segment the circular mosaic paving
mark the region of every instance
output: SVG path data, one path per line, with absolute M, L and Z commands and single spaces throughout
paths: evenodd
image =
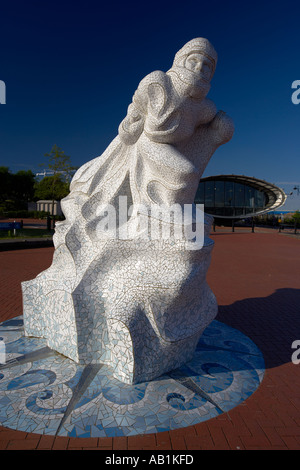
M 138 434 L 153 433 L 185 427 L 210 419 L 230 410 L 248 398 L 260 386 L 264 373 L 264 361 L 261 352 L 251 340 L 240 332 L 218 321 L 213 321 L 202 335 L 192 360 L 180 368 L 149 382 L 132 385 L 125 384 L 112 377 L 110 370 L 106 365 L 92 364 L 87 366 L 79 365 L 48 348 L 45 340 L 24 336 L 22 315 L 0 324 L 0 395 L 0 424 L 12 429 L 41 434 L 77 437 L 89 437 L 126 436 Z

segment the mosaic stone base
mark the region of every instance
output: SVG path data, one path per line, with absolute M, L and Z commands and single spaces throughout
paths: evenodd
M 208 326 L 200 340 L 192 360 L 184 366 L 149 382 L 132 385 L 127 385 L 113 378 L 109 367 L 105 365 L 93 364 L 82 366 L 48 348 L 44 340 L 24 336 L 22 315 L 0 324 L 0 341 L 5 344 L 6 356 L 5 364 L 0 365 L 0 424 L 12 429 L 41 434 L 77 437 L 100 437 L 125 436 L 158 432 L 185 427 L 210 419 L 230 410 L 248 398 L 260 386 L 264 373 L 264 361 L 261 352 L 251 340 L 238 331 L 215 320 Z

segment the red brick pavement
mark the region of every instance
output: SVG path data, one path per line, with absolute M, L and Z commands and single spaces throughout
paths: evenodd
M 211 265 L 208 274 L 208 281 L 217 298 L 219 306 L 218 319 L 241 331 L 253 340 L 262 351 L 266 364 L 265 378 L 257 391 L 241 405 L 218 417 L 197 425 L 168 432 L 138 436 L 107 438 L 74 438 L 36 435 L 0 427 L 0 449 L 12 450 L 33 449 L 77 449 L 118 450 L 174 450 L 189 451 L 201 449 L 210 450 L 233 449 L 300 450 L 300 366 L 291 362 L 292 342 L 300 337 L 300 240 L 275 232 L 271 233 L 227 232 L 218 230 L 211 235 L 215 242 Z M 21 281 L 32 279 L 42 270 L 50 265 L 53 252 L 51 248 L 31 249 L 0 252 L 0 321 L 22 314 Z

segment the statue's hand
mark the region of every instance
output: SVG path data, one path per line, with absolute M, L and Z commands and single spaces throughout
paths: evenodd
M 234 131 L 234 123 L 231 117 L 227 115 L 224 111 L 220 110 L 212 121 L 209 127 L 215 134 L 216 139 L 220 141 L 221 145 L 222 144 L 228 141 L 232 138 Z
M 125 145 L 133 145 L 138 139 L 143 131 L 144 125 L 144 118 L 131 104 L 128 109 L 128 113 L 124 120 L 121 123 L 118 130 L 120 138 Z
M 216 116 L 217 114 L 217 109 L 215 104 L 212 100 L 205 98 L 200 104 L 198 120 L 198 122 L 196 127 L 203 124 L 207 124 L 211 123 Z

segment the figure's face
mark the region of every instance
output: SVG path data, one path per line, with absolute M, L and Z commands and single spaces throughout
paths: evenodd
M 188 55 L 185 61 L 185 68 L 193 72 L 198 75 L 200 79 L 209 82 L 212 76 L 213 70 L 213 64 L 211 60 L 206 56 L 200 53 L 192 53 Z

